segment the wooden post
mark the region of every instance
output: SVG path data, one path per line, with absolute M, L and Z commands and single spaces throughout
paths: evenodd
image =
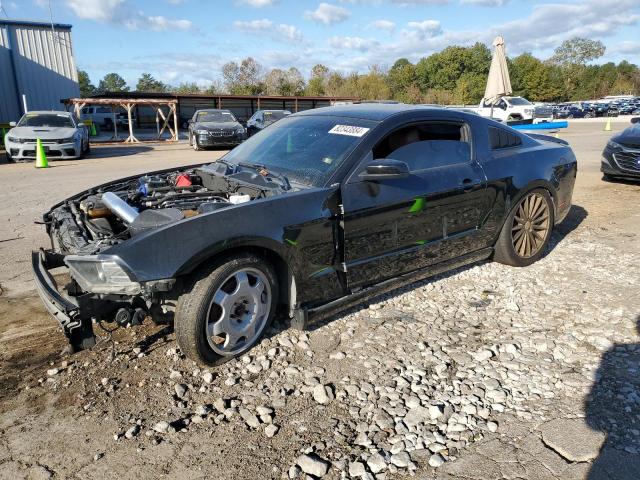
M 295 104 L 294 108 L 295 112 L 298 112 L 298 97 L 296 97 L 295 99 L 294 106 Z
M 173 103 L 172 103 L 171 107 L 173 111 L 174 127 L 175 132 L 174 136 L 174 140 L 177 141 L 179 140 L 179 130 L 177 112 L 177 102 Z
M 133 104 L 132 104 L 126 103 L 128 104 L 123 104 L 124 108 L 126 108 L 128 117 L 129 129 L 129 136 L 125 141 L 125 143 L 139 143 L 139 140 L 134 136 L 133 131 L 132 118 L 131 113 L 133 106 Z
M 111 107 L 113 115 L 114 134 L 113 135 L 112 139 L 117 141 L 118 140 L 117 123 L 117 116 L 115 112 L 117 108 L 117 107 L 112 105 Z

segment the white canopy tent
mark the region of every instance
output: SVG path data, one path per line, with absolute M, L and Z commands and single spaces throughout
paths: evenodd
M 512 94 L 512 90 L 508 68 L 505 51 L 504 40 L 502 36 L 498 36 L 493 40 L 494 50 L 487 83 L 484 96 L 484 100 L 485 104 L 495 105 L 501 97 Z

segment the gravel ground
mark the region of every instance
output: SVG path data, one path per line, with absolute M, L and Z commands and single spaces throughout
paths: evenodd
M 193 152 L 180 145 L 138 152 L 129 157 L 73 162 L 74 167 L 38 172 L 26 165 L 1 165 L 8 187 L 0 194 L 5 205 L 0 231 L 0 276 L 5 292 L 0 298 L 0 478 L 325 478 L 392 479 L 405 477 L 455 479 L 640 479 L 640 346 L 638 342 L 640 265 L 639 184 L 602 182 L 598 171 L 600 150 L 612 132 L 602 132 L 601 124 L 575 122 L 562 136 L 570 141 L 578 157 L 580 170 L 571 214 L 556 230 L 545 258 L 529 268 L 516 269 L 488 262 L 465 268 L 382 295 L 352 309 L 328 316 L 304 332 L 290 330 L 278 322 L 260 345 L 241 358 L 214 369 L 201 369 L 179 353 L 171 327 L 150 323 L 104 335 L 97 348 L 67 358 L 59 355 L 65 341 L 27 286 L 27 251 L 46 240 L 38 227 L 28 225 L 46 205 L 99 181 L 174 163 L 189 164 L 221 152 Z M 42 187 L 55 182 L 55 194 Z

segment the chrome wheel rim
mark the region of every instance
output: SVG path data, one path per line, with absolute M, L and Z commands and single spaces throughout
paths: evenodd
M 210 347 L 217 353 L 224 356 L 235 355 L 251 346 L 261 334 L 267 322 L 271 308 L 272 297 L 269 283 L 264 273 L 257 269 L 251 268 L 244 268 L 235 272 L 228 277 L 215 292 L 209 306 L 205 330 L 205 334 Z
M 548 204 L 545 198 L 540 193 L 531 193 L 520 202 L 513 220 L 512 231 L 512 243 L 515 253 L 522 258 L 529 258 L 537 254 L 543 247 L 546 241 L 550 227 L 550 214 Z

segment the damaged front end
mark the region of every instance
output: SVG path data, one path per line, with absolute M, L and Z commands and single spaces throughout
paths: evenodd
M 281 193 L 290 188 L 287 183 L 275 177 L 271 178 L 263 172 L 246 170 L 222 161 L 201 167 L 161 172 L 121 180 L 90 189 L 55 206 L 43 216 L 51 241 L 51 249 L 32 252 L 32 265 L 38 292 L 49 312 L 58 320 L 74 351 L 85 349 L 94 345 L 93 323 L 99 321 L 115 321 L 120 325 L 138 323 L 149 314 L 157 320 L 170 314 L 177 298 L 176 278 L 162 278 L 141 282 L 119 257 L 109 253 L 110 248 L 125 243 L 133 237 L 198 216 L 212 214 L 217 210 L 241 203 Z M 65 267 L 71 280 L 59 289 L 51 271 Z

